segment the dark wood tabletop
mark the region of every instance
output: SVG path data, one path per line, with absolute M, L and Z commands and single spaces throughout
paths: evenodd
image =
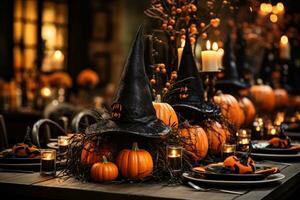
M 243 193 L 242 195 L 230 194 L 213 191 L 203 192 L 197 191 L 190 187 L 185 185 L 173 186 L 168 186 L 165 184 L 159 183 L 109 184 L 104 184 L 89 182 L 82 182 L 70 177 L 62 177 L 56 178 L 49 176 L 41 176 L 38 172 L 30 173 L 0 172 L 0 185 L 1 195 L 7 195 L 11 197 L 24 197 L 34 199 L 80 199 L 80 200 L 89 198 L 100 199 L 196 199 L 215 200 L 219 199 L 230 200 L 236 199 L 240 200 L 265 199 L 290 199 L 299 195 L 300 187 L 300 163 L 286 164 L 273 163 L 272 164 L 279 167 L 281 169 L 281 173 L 286 176 L 280 183 L 273 185 L 266 184 L 262 186 L 251 188 L 237 188 L 231 187 L 230 190 L 238 191 Z

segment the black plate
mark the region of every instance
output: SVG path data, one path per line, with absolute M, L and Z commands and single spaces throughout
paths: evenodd
M 272 173 L 260 174 L 236 174 L 228 172 L 229 173 L 221 173 L 221 171 L 223 171 L 224 167 L 220 165 L 221 166 L 209 166 L 206 170 L 205 172 L 201 172 L 193 171 L 196 173 L 203 176 L 207 179 L 218 180 L 227 180 L 246 181 L 253 181 L 262 180 L 264 179 Z M 256 170 L 261 170 L 270 168 L 270 166 L 257 165 L 256 168 Z
M 272 154 L 297 154 L 299 150 L 297 149 L 289 149 L 275 148 L 271 148 L 267 147 L 265 148 L 253 148 L 252 151 L 254 153 Z

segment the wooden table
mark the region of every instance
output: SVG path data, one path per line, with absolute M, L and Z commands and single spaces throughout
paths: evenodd
M 42 199 L 81 199 L 138 199 L 196 199 L 215 200 L 219 199 L 230 200 L 234 199 L 237 200 L 268 199 L 297 199 L 300 189 L 300 163 L 295 163 L 290 165 L 280 165 L 281 171 L 286 177 L 282 181 L 281 183 L 274 186 L 269 186 L 258 188 L 251 188 L 237 189 L 231 188 L 231 190 L 242 191 L 244 195 L 239 195 L 216 192 L 199 192 L 187 186 L 168 186 L 161 184 L 149 184 L 145 183 L 125 184 L 110 184 L 88 183 L 84 183 L 72 178 L 57 178 L 40 176 L 39 173 L 22 173 L 0 172 L 0 187 L 1 195 L 7 195 L 11 197 L 21 198 Z

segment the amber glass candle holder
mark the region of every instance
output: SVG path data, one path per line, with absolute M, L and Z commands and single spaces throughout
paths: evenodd
M 235 155 L 236 148 L 236 144 L 232 144 L 224 143 L 222 146 L 222 153 L 221 151 L 222 155 L 222 159 L 224 160 L 228 157 L 234 155 Z
M 67 152 L 69 143 L 70 141 L 70 137 L 68 136 L 58 136 L 58 152 L 61 154 L 63 154 Z
M 173 171 L 181 171 L 182 167 L 182 155 L 183 153 L 182 148 L 181 146 L 169 145 L 168 144 L 166 152 L 167 158 L 167 164 L 169 168 Z
M 54 149 L 41 149 L 41 155 L 40 170 L 40 174 L 43 175 L 53 175 L 53 177 L 56 173 L 56 150 Z

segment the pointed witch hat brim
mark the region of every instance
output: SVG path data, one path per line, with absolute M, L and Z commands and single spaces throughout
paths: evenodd
M 202 81 L 195 62 L 188 34 L 187 33 L 185 44 L 182 55 L 178 73 L 178 80 L 173 84 L 172 89 L 167 95 L 165 99 L 170 99 L 165 101 L 171 104 L 175 111 L 182 117 L 189 120 L 201 121 L 206 118 L 213 114 L 217 112 L 217 107 L 204 101 L 204 91 Z
M 114 103 L 111 105 L 112 109 L 111 118 L 102 120 L 96 124 L 92 125 L 86 129 L 86 133 L 102 134 L 127 134 L 152 138 L 160 138 L 167 135 L 171 131 L 170 127 L 166 125 L 156 117 L 156 113 L 152 103 L 152 99 L 149 81 L 145 72 L 144 57 L 143 27 L 143 26 L 142 25 L 139 29 L 134 42 L 132 46 L 130 54 L 124 67 L 119 86 L 114 99 Z

